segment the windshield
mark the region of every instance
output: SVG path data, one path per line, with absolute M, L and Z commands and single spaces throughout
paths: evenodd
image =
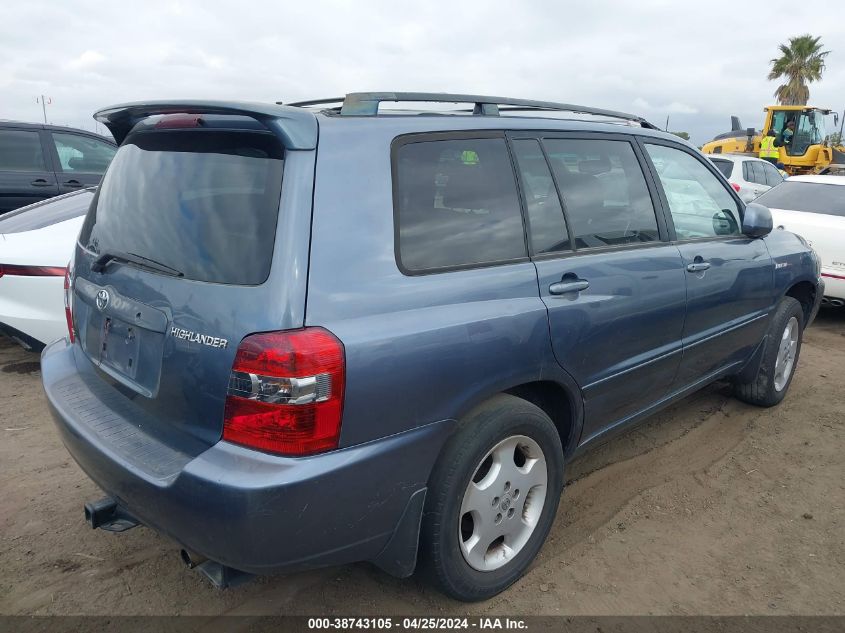
M 281 192 L 283 149 L 270 133 L 177 130 L 173 131 L 149 131 L 133 134 L 121 146 L 106 173 L 81 231 L 79 243 L 97 256 L 123 253 L 152 261 L 181 272 L 189 279 L 230 284 L 253 285 L 262 283 L 268 276 L 272 254 Z
M 772 127 L 776 134 L 776 145 L 785 145 L 788 155 L 799 156 L 804 155 L 810 146 L 823 143 L 827 137 L 827 118 L 833 116 L 820 110 L 799 111 L 785 110 L 780 110 L 773 113 L 772 122 Z M 794 123 L 791 139 L 787 126 L 790 122 Z
M 845 217 L 845 185 L 828 184 L 805 182 L 787 180 L 758 197 L 755 201 L 770 208 L 825 214 Z
M 790 153 L 794 155 L 803 155 L 811 145 L 823 143 L 826 137 L 825 124 L 825 114 L 815 111 L 811 111 L 798 114 L 795 130 L 795 133 Z

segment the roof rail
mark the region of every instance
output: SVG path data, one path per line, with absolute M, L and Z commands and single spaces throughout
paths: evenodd
M 503 111 L 525 110 L 530 111 L 563 111 L 582 114 L 602 116 L 635 122 L 646 128 L 659 129 L 640 116 L 616 111 L 564 103 L 479 95 L 444 93 L 403 92 L 362 92 L 347 94 L 344 99 L 336 98 L 305 101 L 287 104 L 295 106 L 318 105 L 343 102 L 339 113 L 344 116 L 377 116 L 380 103 L 405 101 L 413 102 L 448 103 L 473 103 L 473 115 L 498 116 L 500 112 L 499 106 L 510 106 Z

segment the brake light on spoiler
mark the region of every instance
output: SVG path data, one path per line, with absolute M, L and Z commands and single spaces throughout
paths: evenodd
M 247 336 L 239 346 L 230 375 L 224 414 L 223 439 L 243 446 L 281 455 L 303 456 L 338 448 L 345 383 L 345 359 L 343 344 L 329 331 L 318 327 L 309 327 L 299 330 L 261 333 Z

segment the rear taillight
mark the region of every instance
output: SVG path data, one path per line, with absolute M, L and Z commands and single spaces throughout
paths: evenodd
M 302 456 L 338 448 L 345 384 L 345 362 L 343 345 L 331 332 L 317 326 L 298 330 L 253 334 L 243 339 L 238 349 L 230 376 L 224 415 L 223 439 L 243 446 L 282 455 Z
M 39 266 L 17 265 L 2 264 L 0 267 L 0 277 L 5 275 L 14 276 L 61 276 L 65 275 L 66 269 L 61 267 L 47 266 Z
M 68 330 L 68 338 L 72 344 L 75 340 L 72 311 L 72 270 L 70 262 L 64 274 L 64 301 L 65 313 Z
M 741 191 L 741 187 L 738 184 L 734 183 L 730 183 L 733 189 L 738 193 Z

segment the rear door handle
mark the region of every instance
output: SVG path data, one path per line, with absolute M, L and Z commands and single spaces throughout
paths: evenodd
M 589 282 L 587 280 L 577 279 L 575 280 L 563 280 L 559 282 L 552 283 L 549 287 L 550 294 L 555 295 L 560 295 L 570 293 L 583 291 L 589 288 Z
M 73 187 L 79 187 L 83 186 L 82 183 L 77 180 L 73 179 L 70 180 L 63 183 L 64 186 Z
M 42 178 L 40 178 L 31 182 L 31 185 L 37 187 L 42 187 L 49 186 L 52 184 L 46 180 Z
M 697 261 L 699 262 L 694 262 L 687 265 L 687 271 L 692 272 L 699 272 L 708 270 L 711 266 L 709 262 L 701 261 Z

